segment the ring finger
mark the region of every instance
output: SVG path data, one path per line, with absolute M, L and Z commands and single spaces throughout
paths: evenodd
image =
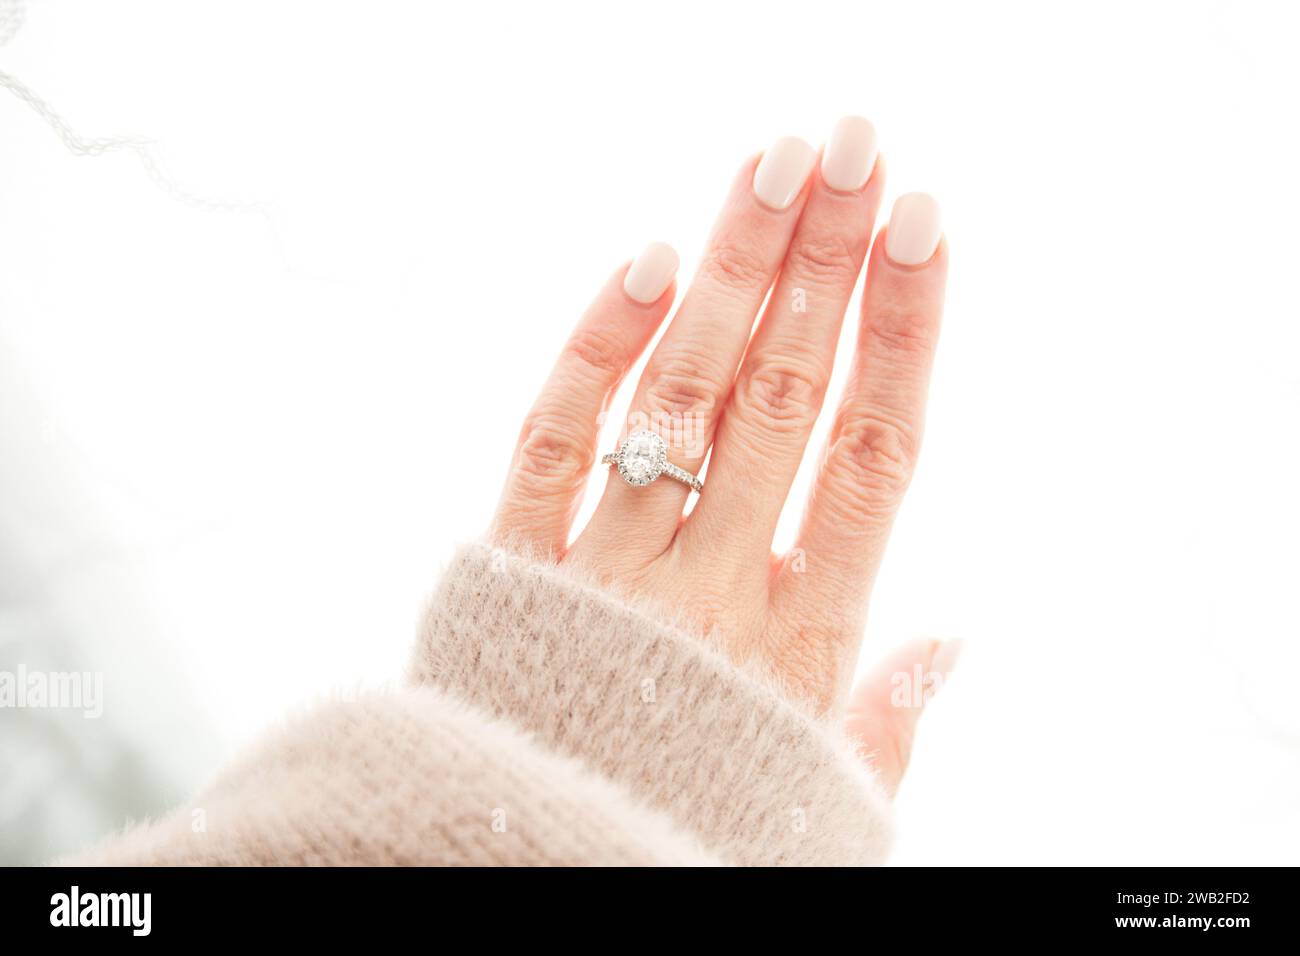
M 883 169 L 878 168 L 875 130 L 861 117 L 847 117 L 836 125 L 763 318 L 745 356 L 715 442 L 709 473 L 711 495 L 702 499 L 682 533 L 684 548 L 696 540 L 722 546 L 713 549 L 733 556 L 740 566 L 765 570 L 775 528 L 822 403 L 831 374 L 841 326 L 866 254 L 883 186 Z
M 778 140 L 761 158 L 747 163 L 735 182 L 700 267 L 678 311 L 650 359 L 636 391 L 628 420 L 629 430 L 645 428 L 659 433 L 668 444 L 668 461 L 696 474 L 702 466 L 716 428 L 716 417 L 730 391 L 756 315 L 778 271 L 807 196 L 806 184 L 817 157 L 811 146 L 795 137 Z M 676 531 L 689 490 L 685 485 L 667 478 L 636 488 L 618 480 L 609 480 L 603 499 L 573 551 L 592 548 L 650 559 L 666 550 Z

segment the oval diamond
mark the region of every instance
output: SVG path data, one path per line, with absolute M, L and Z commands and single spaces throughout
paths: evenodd
M 655 480 L 662 473 L 666 460 L 666 444 L 659 435 L 646 431 L 638 431 L 630 434 L 620 447 L 618 469 L 620 474 L 628 483 L 639 486 L 646 485 Z

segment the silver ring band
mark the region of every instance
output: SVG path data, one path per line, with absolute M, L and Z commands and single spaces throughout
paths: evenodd
M 602 456 L 601 463 L 617 466 L 618 472 L 625 482 L 636 487 L 648 485 L 661 476 L 666 476 L 687 485 L 697 493 L 702 491 L 703 483 L 698 477 L 667 461 L 667 444 L 660 436 L 650 431 L 639 430 L 629 434 L 619 447 L 618 452 Z

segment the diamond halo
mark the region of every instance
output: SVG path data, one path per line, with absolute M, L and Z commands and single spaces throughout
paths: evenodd
M 650 431 L 640 430 L 629 434 L 620 446 L 616 456 L 619 475 L 629 484 L 640 487 L 650 484 L 662 474 L 667 464 L 667 445 L 660 436 Z

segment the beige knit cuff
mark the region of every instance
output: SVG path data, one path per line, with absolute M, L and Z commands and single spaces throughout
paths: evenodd
M 412 670 L 413 680 L 445 689 L 515 724 L 549 749 L 581 759 L 696 835 L 703 846 L 730 863 L 749 864 L 860 865 L 881 863 L 891 842 L 890 803 L 872 774 L 840 735 L 753 676 L 732 665 L 703 640 L 665 622 L 655 611 L 619 599 L 563 569 L 475 544 L 457 554 L 434 596 Z

